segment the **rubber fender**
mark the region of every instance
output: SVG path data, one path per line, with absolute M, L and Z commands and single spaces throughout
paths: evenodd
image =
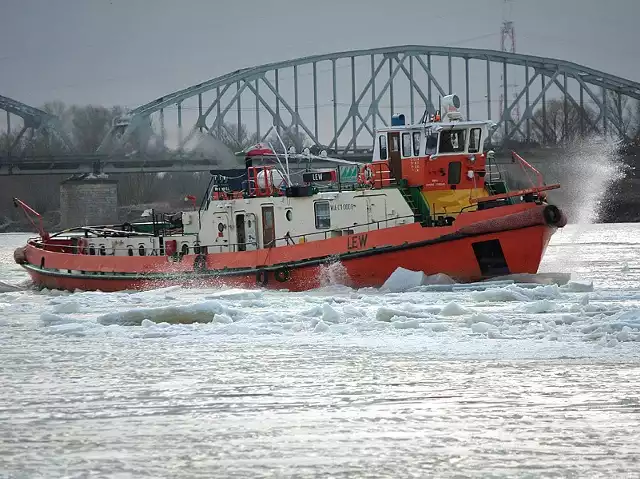
M 194 271 L 197 272 L 202 272 L 206 270 L 206 256 L 203 254 L 199 254 L 195 257 L 194 262 Z
M 291 275 L 290 274 L 290 269 L 285 267 L 276 271 L 274 274 L 275 279 L 280 282 L 285 282 L 289 280 Z
M 259 270 L 256 274 L 256 284 L 260 286 L 265 286 L 268 282 L 268 271 L 264 270 Z
M 27 263 L 27 260 L 25 251 L 25 247 L 20 247 L 14 250 L 14 261 L 18 264 L 23 264 Z
M 543 211 L 543 215 L 545 220 L 548 225 L 553 226 L 562 226 L 566 225 L 566 218 L 557 206 L 553 205 L 546 205 Z

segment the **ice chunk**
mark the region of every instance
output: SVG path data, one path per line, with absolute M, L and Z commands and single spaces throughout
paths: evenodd
M 67 323 L 65 324 L 59 324 L 51 326 L 46 330 L 50 334 L 60 334 L 74 336 L 85 336 L 85 326 L 81 324 L 77 323 Z
M 593 292 L 593 281 L 570 281 L 561 288 L 566 289 L 572 292 Z
M 69 301 L 58 304 L 51 310 L 55 313 L 78 313 L 81 308 L 80 304 L 75 301 Z
M 439 273 L 432 275 L 424 276 L 422 283 L 422 285 L 451 285 L 457 283 L 451 277 L 443 273 Z
M 378 309 L 376 316 L 376 320 L 389 322 L 395 316 L 401 316 L 415 318 L 426 318 L 430 317 L 430 313 L 426 312 L 422 313 L 412 312 L 384 307 Z
M 524 312 L 537 314 L 541 313 L 545 313 L 554 311 L 556 307 L 554 303 L 546 299 L 536 301 L 532 303 L 524 304 L 520 309 Z
M 330 328 L 324 321 L 320 320 L 315 326 L 313 332 L 317 333 L 321 332 L 325 332 L 329 330 Z
M 324 303 L 322 307 L 322 320 L 327 323 L 340 323 L 340 316 L 336 310 L 327 303 Z
M 394 293 L 399 292 L 403 292 L 422 285 L 425 278 L 424 272 L 418 271 L 413 271 L 400 267 L 398 267 L 389 277 L 385 282 L 381 288 L 381 291 L 386 291 Z
M 213 323 L 229 324 L 234 322 L 232 318 L 225 314 L 221 313 L 219 314 L 215 314 L 213 318 Z
M 201 303 L 177 306 L 167 306 L 152 308 L 141 308 L 115 312 L 102 315 L 97 318 L 97 323 L 105 325 L 113 324 L 126 325 L 141 325 L 145 318 L 154 322 L 154 323 L 165 322 L 176 324 L 187 324 L 199 322 L 204 323 L 212 322 L 214 314 L 223 312 L 225 310 L 219 302 L 215 301 L 209 301 Z
M 471 316 L 472 317 L 467 318 L 465 322 L 468 326 L 473 326 L 471 325 L 479 323 L 494 324 L 495 320 L 484 314 L 480 313 L 476 313 Z
M 450 302 L 441 310 L 440 314 L 444 316 L 457 316 L 467 314 L 469 313 L 469 311 L 455 302 Z
M 415 329 L 420 327 L 421 319 L 409 319 L 405 317 L 398 317 L 397 320 L 392 322 L 392 326 L 397 329 Z
M 477 333 L 487 333 L 490 331 L 495 331 L 496 329 L 494 325 L 488 323 L 482 322 L 479 322 L 472 324 L 471 327 L 472 332 Z
M 489 289 L 485 291 L 474 292 L 471 295 L 472 300 L 479 302 L 492 302 L 515 301 L 527 301 L 530 299 L 521 292 L 514 289 L 506 288 L 502 288 L 498 289 Z
M 69 320 L 55 314 L 45 312 L 41 314 L 40 319 L 45 326 L 61 324 L 69 323 Z

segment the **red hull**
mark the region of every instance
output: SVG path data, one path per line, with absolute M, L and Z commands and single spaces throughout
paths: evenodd
M 427 228 L 414 224 L 323 241 L 321 245 L 310 243 L 254 252 L 211 254 L 206 256 L 206 272 L 193 272 L 194 255 L 184 256 L 182 263 L 168 263 L 165 257 L 143 257 L 133 266 L 133 258 L 101 257 L 50 252 L 28 245 L 25 251 L 27 269 L 35 285 L 52 289 L 117 291 L 148 289 L 173 285 L 200 287 L 224 285 L 251 288 L 256 286 L 300 291 L 326 285 L 328 260 L 313 260 L 321 249 L 325 256 L 338 255 L 341 262 L 339 283 L 354 287 L 378 287 L 399 267 L 431 274 L 444 273 L 462 282 L 475 281 L 492 276 L 511 273 L 536 273 L 551 236 L 556 228 L 541 221 L 542 207 L 529 204 L 494 209 L 509 212 L 506 218 L 492 210 L 473 212 L 474 219 L 480 217 L 481 221 L 457 221 L 458 227 Z M 494 245 L 498 245 L 497 260 L 495 248 L 487 253 L 479 253 L 478 245 Z M 278 265 L 287 264 L 288 277 L 283 277 Z M 226 269 L 218 262 L 227 259 Z M 83 270 L 83 274 L 71 274 L 74 270 Z M 42 260 L 47 268 L 39 268 Z M 483 256 L 488 263 L 482 266 Z M 276 272 L 281 273 L 278 281 Z

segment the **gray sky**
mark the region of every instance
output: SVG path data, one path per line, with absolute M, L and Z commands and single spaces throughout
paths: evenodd
M 37 106 L 53 99 L 69 103 L 118 104 L 133 107 L 170 92 L 240 68 L 313 54 L 353 49 L 405 44 L 446 45 L 499 49 L 502 0 L 464 0 L 450 1 L 406 0 L 401 2 L 388 0 L 232 0 L 0 0 L 0 94 Z M 511 17 L 517 27 L 517 52 L 560 58 L 640 81 L 640 0 L 514 0 Z

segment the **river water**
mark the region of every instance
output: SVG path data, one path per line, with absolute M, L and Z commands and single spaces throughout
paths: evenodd
M 639 477 L 640 463 L 640 225 L 569 226 L 554 236 L 540 272 L 571 274 L 571 282 L 559 275 L 541 275 L 535 280 L 554 284 L 496 283 L 464 289 L 422 286 L 395 292 L 355 290 L 334 284 L 306 293 L 168 288 L 139 293 L 40 292 L 27 289 L 0 294 L 0 477 L 172 477 Z M 25 235 L 0 235 L 0 281 L 24 287 L 27 276 L 13 263 L 12 250 L 26 239 Z M 327 271 L 327 279 L 339 278 L 339 272 Z

